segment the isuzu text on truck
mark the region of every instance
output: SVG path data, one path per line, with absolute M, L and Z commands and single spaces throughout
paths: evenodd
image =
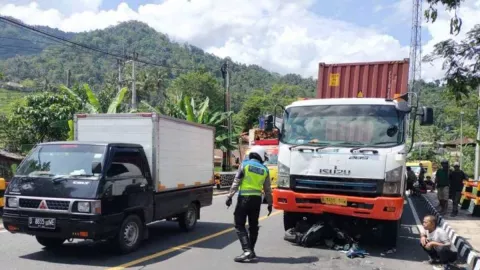
M 326 213 L 341 217 L 352 217 L 356 220 L 364 221 L 369 227 L 381 224 L 384 232 L 383 239 L 388 245 L 395 245 L 403 212 L 405 187 L 405 167 L 408 148 L 406 144 L 408 117 L 412 110 L 407 101 L 408 60 L 397 62 L 385 62 L 356 64 L 320 65 L 318 94 L 316 99 L 297 101 L 284 108 L 283 123 L 280 129 L 277 188 L 273 191 L 274 207 L 284 211 L 284 226 L 286 230 L 295 226 L 298 221 L 306 216 L 315 216 Z M 421 114 L 420 125 L 433 124 L 432 109 L 422 107 L 417 114 Z
M 68 240 L 75 238 L 79 239 L 108 240 L 122 252 L 130 252 L 137 248 L 143 239 L 149 237 L 147 224 L 165 219 L 178 221 L 181 228 L 187 231 L 193 229 L 200 216 L 200 208 L 211 205 L 213 197 L 213 170 L 214 128 L 150 113 L 141 114 L 109 114 L 77 115 L 75 119 L 75 141 L 43 143 L 36 146 L 19 166 L 5 193 L 5 205 L 3 219 L 4 228 L 13 233 L 20 233 L 34 235 L 39 243 L 47 247 L 58 247 Z

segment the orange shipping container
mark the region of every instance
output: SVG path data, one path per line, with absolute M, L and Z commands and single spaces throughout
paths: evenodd
M 317 98 L 352 98 L 356 97 L 375 98 L 394 98 L 394 94 L 403 94 L 408 92 L 409 59 L 407 58 L 402 61 L 367 62 L 351 63 L 331 64 L 319 63 L 319 69 L 317 87 Z

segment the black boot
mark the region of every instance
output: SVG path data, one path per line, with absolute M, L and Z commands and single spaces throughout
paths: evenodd
M 253 253 L 251 249 L 249 238 L 246 232 L 237 232 L 242 248 L 244 252 L 240 255 L 236 257 L 235 257 L 234 261 L 237 262 L 242 262 L 251 260 L 253 257 Z
M 252 253 L 252 257 L 255 258 L 256 258 L 255 247 L 258 237 L 258 229 L 255 230 L 255 229 L 250 228 L 249 231 L 250 234 L 249 235 L 250 242 Z

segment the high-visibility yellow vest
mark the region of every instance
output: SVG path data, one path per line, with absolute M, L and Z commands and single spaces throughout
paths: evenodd
M 267 167 L 257 161 L 253 160 L 248 160 L 243 162 L 242 166 L 243 168 L 244 176 L 241 184 L 239 188 L 239 195 L 244 196 L 261 196 L 263 188 L 264 183 L 269 173 L 269 171 Z

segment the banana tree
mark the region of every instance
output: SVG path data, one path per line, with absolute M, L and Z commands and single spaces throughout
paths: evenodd
M 197 106 L 194 99 L 188 96 L 178 95 L 167 100 L 163 109 L 157 109 L 144 101 L 140 102 L 147 111 L 151 111 L 192 122 L 203 124 L 215 127 L 216 131 L 215 138 L 215 147 L 224 151 L 231 150 L 235 150 L 238 146 L 236 138 L 240 135 L 241 130 L 240 127 L 235 126 L 230 137 L 228 135 L 228 129 L 224 124 L 227 119 L 232 116 L 233 112 L 211 112 L 209 109 L 209 99 L 208 97 L 201 103 Z
M 91 114 L 106 113 L 116 113 L 121 105 L 128 90 L 127 88 L 122 88 L 111 101 L 111 102 L 106 112 L 103 111 L 99 101 L 97 97 L 92 90 L 88 84 L 83 84 L 83 91 L 85 91 L 86 96 L 86 100 L 79 95 L 71 89 L 63 85 L 59 87 L 60 91 L 64 93 L 81 102 L 86 112 Z M 67 124 L 69 129 L 68 136 L 68 140 L 74 140 L 74 127 L 73 120 L 69 120 L 67 121 L 59 121 L 52 124 L 53 127 L 63 127 Z

